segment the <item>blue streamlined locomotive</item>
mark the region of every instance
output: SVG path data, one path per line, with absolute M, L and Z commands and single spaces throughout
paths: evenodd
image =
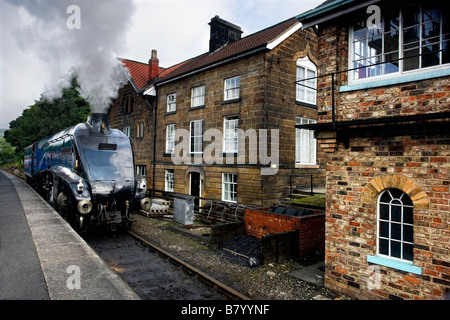
M 81 123 L 32 144 L 25 149 L 24 164 L 24 172 L 29 183 L 80 233 L 86 231 L 90 225 L 110 225 L 113 231 L 119 223 L 129 228 L 133 220 L 132 212 L 138 210 L 140 205 L 144 209 L 151 201 L 146 196 L 147 189 L 145 177 L 134 174 L 134 163 L 132 146 L 129 138 L 119 130 L 109 128 L 107 114 L 93 113 L 88 119 L 86 123 Z

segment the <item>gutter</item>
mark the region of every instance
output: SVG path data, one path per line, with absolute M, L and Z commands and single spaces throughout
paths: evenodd
M 323 6 L 320 6 L 314 9 L 308 11 L 295 17 L 298 21 L 303 23 L 303 29 L 315 26 L 325 22 L 336 19 L 360 9 L 365 8 L 373 4 L 381 2 L 381 0 L 367 0 L 360 3 L 356 0 L 339 0 Z

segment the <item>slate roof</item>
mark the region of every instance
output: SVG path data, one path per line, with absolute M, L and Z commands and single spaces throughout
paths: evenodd
M 253 52 L 259 49 L 263 50 L 273 41 L 277 39 L 293 27 L 299 23 L 295 17 L 289 19 L 238 40 L 232 43 L 228 44 L 213 52 L 208 52 L 193 58 L 187 60 L 168 68 L 160 68 L 160 73 L 156 79 L 148 79 L 148 64 L 121 58 L 122 63 L 130 71 L 131 77 L 137 88 L 140 91 L 150 84 L 156 84 L 168 81 L 175 78 L 188 74 L 244 54 Z

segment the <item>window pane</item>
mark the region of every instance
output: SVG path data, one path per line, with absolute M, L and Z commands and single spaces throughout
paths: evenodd
M 401 240 L 401 224 L 393 223 L 391 225 L 391 238 L 397 240 Z
M 393 199 L 401 199 L 404 194 L 404 192 L 398 189 L 392 188 L 393 189 L 389 189 L 390 194 L 391 194 Z M 400 204 L 400 202 L 395 202 L 398 204 Z
M 404 223 L 413 224 L 413 208 L 409 207 L 404 207 L 403 210 L 403 221 Z
M 383 222 L 381 221 L 379 225 L 380 225 L 379 235 L 382 237 L 387 238 L 389 237 L 389 223 L 387 222 Z
M 406 7 L 404 8 L 403 13 L 404 17 L 403 18 L 404 27 L 414 26 L 415 25 L 419 23 L 420 23 L 420 7 L 417 5 L 411 5 L 413 6 Z
M 392 198 L 389 192 L 387 191 L 385 191 L 380 198 L 380 202 L 385 203 L 390 203 L 390 202 Z
M 403 241 L 410 242 L 412 243 L 413 241 L 413 226 L 408 225 L 404 225 L 403 228 Z
M 391 255 L 389 256 L 397 258 L 401 258 L 401 243 L 397 241 L 391 241 Z
M 398 205 L 392 205 L 391 208 L 391 221 L 400 222 L 401 222 L 401 217 L 402 207 Z
M 413 245 L 411 244 L 404 243 L 403 246 L 403 259 L 411 261 L 413 261 Z
M 380 219 L 387 220 L 389 220 L 389 205 L 381 204 L 380 205 Z
M 381 239 L 379 241 L 379 252 L 380 254 L 389 255 L 389 240 Z

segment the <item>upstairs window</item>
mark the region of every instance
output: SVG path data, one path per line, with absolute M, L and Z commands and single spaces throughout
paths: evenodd
M 170 124 L 166 126 L 166 153 L 172 154 L 174 152 L 175 142 L 175 124 Z
M 196 120 L 190 122 L 190 153 L 203 153 L 203 120 Z
M 191 108 L 200 107 L 204 106 L 205 104 L 205 86 L 203 85 L 191 89 Z
M 167 95 L 167 112 L 175 112 L 176 110 L 176 93 L 171 94 Z
M 317 73 L 317 69 L 314 63 L 310 61 L 308 57 L 297 59 L 296 94 L 296 101 L 305 103 L 313 105 L 316 105 L 316 100 L 317 78 L 316 80 Z
M 450 59 L 447 49 L 447 44 L 450 37 L 450 30 L 445 12 L 437 7 L 437 2 L 432 1 L 429 5 L 419 5 L 415 4 L 403 7 L 399 10 L 390 10 L 381 8 L 382 19 L 380 25 L 376 27 L 368 28 L 365 20 L 354 23 L 350 31 L 349 49 L 350 53 L 350 64 L 349 69 L 355 69 L 350 72 L 350 80 L 360 80 L 383 75 L 396 74 L 450 63 Z
M 241 77 L 238 76 L 224 80 L 224 99 L 225 101 L 229 100 L 238 99 L 239 97 L 240 78 Z
M 238 133 L 237 129 L 238 129 L 239 120 L 237 116 L 232 116 L 228 117 L 224 117 L 224 145 L 223 149 L 224 152 L 228 152 L 237 153 L 238 151 Z
M 131 94 L 127 94 L 124 98 L 123 103 L 123 114 L 127 114 L 132 112 L 133 110 L 133 98 Z

